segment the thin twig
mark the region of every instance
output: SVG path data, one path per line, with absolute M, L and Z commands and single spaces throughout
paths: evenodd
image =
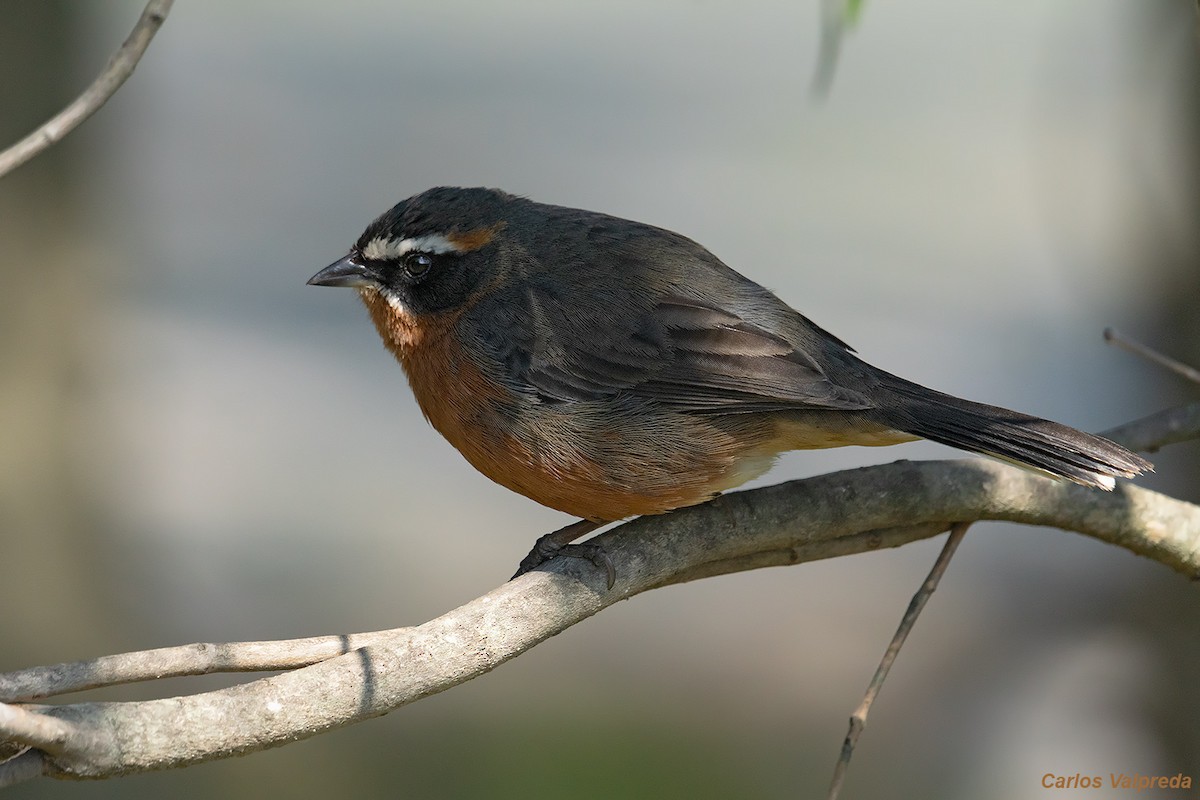
M 0 674 L 0 700 L 11 702 L 35 700 L 68 693 L 135 682 L 209 674 L 291 670 L 311 665 L 384 640 L 397 632 L 387 631 L 257 642 L 199 643 L 105 656 L 93 659 L 31 668 Z
M 1118 331 L 1111 327 L 1107 327 L 1103 333 L 1105 340 L 1129 352 L 1146 359 L 1180 375 L 1191 382 L 1200 383 L 1200 371 L 1169 357 L 1146 345 Z
M 1156 452 L 1164 446 L 1200 438 L 1200 400 L 1185 406 L 1168 409 L 1105 431 L 1101 435 L 1136 452 Z
M 23 139 L 0 153 L 0 177 L 17 168 L 60 140 L 105 104 L 131 75 L 170 10 L 173 0 L 149 0 L 131 33 L 97 78 L 78 98 L 59 113 Z
M 855 747 L 865 725 L 870 709 L 916 621 L 938 584 L 957 548 L 970 526 L 970 521 L 954 524 L 944 546 L 925 581 L 913 597 L 866 691 L 862 701 L 851 717 L 848 731 L 835 770 L 828 796 L 829 800 L 836 800 L 841 790 L 846 772 Z
M 58 719 L 17 706 L 0 702 L 0 739 L 6 742 L 12 742 L 37 748 L 53 755 L 58 755 L 68 751 L 70 743 L 79 739 L 79 732 L 76 726 L 64 720 Z

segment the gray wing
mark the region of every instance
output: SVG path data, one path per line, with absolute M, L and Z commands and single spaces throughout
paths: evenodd
M 530 331 L 529 335 L 507 338 L 497 354 L 503 367 L 502 379 L 515 389 L 534 394 L 545 403 L 597 400 L 622 395 L 655 402 L 684 412 L 724 414 L 805 408 L 851 410 L 871 408 L 873 404 L 861 393 L 833 384 L 815 360 L 784 338 L 709 302 L 672 295 L 647 303 L 644 298 L 626 297 L 619 306 L 599 302 L 582 313 L 560 306 L 553 295 L 531 289 L 525 294 L 522 324 L 499 329 Z

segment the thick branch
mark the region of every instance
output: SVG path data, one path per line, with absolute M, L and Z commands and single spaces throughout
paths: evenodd
M 17 168 L 60 140 L 105 104 L 131 75 L 170 10 L 173 0 L 149 0 L 133 30 L 96 79 L 79 97 L 55 116 L 23 139 L 0 153 L 0 177 Z
M 1001 519 L 1074 530 L 1152 558 L 1188 576 L 1200 575 L 1200 508 L 1126 484 L 1109 494 L 1057 482 L 988 461 L 903 462 L 833 474 L 726 496 L 711 503 L 659 517 L 637 519 L 599 537 L 617 567 L 618 581 L 613 591 L 604 591 L 604 577 L 589 566 L 562 559 L 421 626 L 372 635 L 371 643 L 311 666 L 228 689 L 191 696 L 132 703 L 90 703 L 47 708 L 43 713 L 71 722 L 80 733 L 95 732 L 87 747 L 44 757 L 47 775 L 97 777 L 178 766 L 272 747 L 383 713 L 477 677 L 613 603 L 646 590 L 700 577 L 762 566 L 795 563 L 898 545 L 937 534 L 959 520 Z M 0 678 L 0 697 L 14 698 L 12 676 Z

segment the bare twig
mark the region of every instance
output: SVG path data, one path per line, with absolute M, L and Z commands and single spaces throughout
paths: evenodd
M 23 139 L 0 153 L 0 177 L 17 168 L 63 138 L 107 102 L 131 75 L 170 10 L 173 0 L 149 0 L 131 33 L 97 78 L 78 98 L 59 113 Z
M 1200 383 L 1200 371 L 1169 357 L 1146 345 L 1118 331 L 1111 327 L 1107 327 L 1103 333 L 1105 340 L 1129 352 L 1146 359 L 1180 375 L 1191 382 Z
M 952 528 L 948 538 L 926 579 L 913 597 L 859 705 L 850 718 L 849 726 L 835 770 L 827 800 L 836 800 L 840 793 L 853 751 L 864 728 L 870 709 L 916 621 L 937 586 L 957 548 L 972 523 L 956 523 Z
M 136 682 L 219 673 L 278 671 L 305 667 L 393 637 L 397 631 L 386 631 L 274 641 L 230 643 L 200 643 L 106 656 L 94 659 L 32 668 L 0 674 L 0 698 L 27 701 L 97 688 Z
M 1200 401 L 1188 405 L 1165 410 L 1105 431 L 1102 435 L 1132 450 L 1140 452 L 1155 452 L 1164 446 L 1200 438 Z
M 79 730 L 74 724 L 16 706 L 0 702 L 0 740 L 37 748 L 52 755 L 59 755 L 70 751 L 74 748 L 82 749 Z

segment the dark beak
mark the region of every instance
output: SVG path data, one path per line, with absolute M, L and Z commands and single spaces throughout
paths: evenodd
M 308 285 L 340 287 L 360 287 L 380 284 L 380 277 L 374 270 L 357 262 L 355 254 L 349 254 L 318 272 L 307 281 Z

